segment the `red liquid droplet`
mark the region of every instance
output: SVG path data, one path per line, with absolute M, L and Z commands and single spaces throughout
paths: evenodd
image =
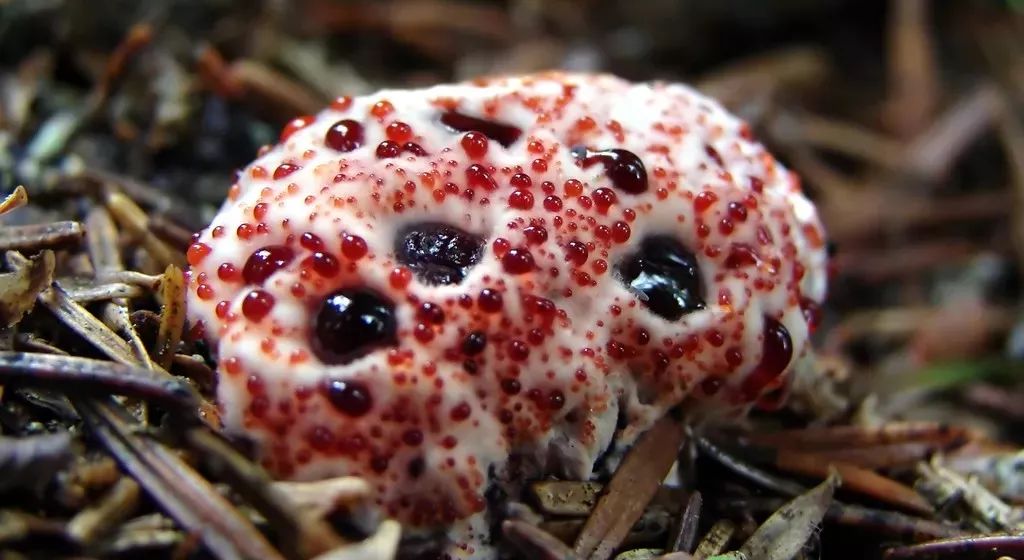
M 281 163 L 275 170 L 273 174 L 273 179 L 278 180 L 288 176 L 301 168 L 302 167 L 289 163 Z
M 566 255 L 565 257 L 566 261 L 571 262 L 577 266 L 581 266 L 586 263 L 589 253 L 585 244 L 577 240 L 572 240 L 567 243 L 565 250 Z
M 594 151 L 585 148 L 580 155 L 584 168 L 599 162 L 605 166 L 605 173 L 616 189 L 633 194 L 639 194 L 645 192 L 648 187 L 648 179 L 644 165 L 637 155 L 627 150 L 617 149 Z
M 534 204 L 534 195 L 528 191 L 522 190 L 515 190 L 510 195 L 508 201 L 511 207 L 522 210 L 528 210 L 532 208 Z
M 311 258 L 311 268 L 321 276 L 327 278 L 331 278 L 337 275 L 340 270 L 340 265 L 337 259 L 333 256 L 327 253 L 319 252 L 315 252 Z
M 756 252 L 750 246 L 743 244 L 735 244 L 732 247 L 728 256 L 725 261 L 726 268 L 731 269 L 736 269 L 749 266 L 755 266 L 759 264 L 760 260 Z
M 548 238 L 547 230 L 542 226 L 529 226 L 523 230 L 523 234 L 529 244 L 534 245 L 538 245 L 544 243 Z
M 543 204 L 545 209 L 551 212 L 559 212 L 562 208 L 562 200 L 558 197 L 554 195 L 550 195 L 545 198 Z
M 378 145 L 375 152 L 377 159 L 389 159 L 398 157 L 401 153 L 401 146 L 393 141 L 385 140 Z
M 507 350 L 509 357 L 514 361 L 524 361 L 528 358 L 530 351 L 529 346 L 522 340 L 515 339 L 509 342 Z
M 413 142 L 406 142 L 402 147 L 402 151 L 410 153 L 416 156 L 427 156 L 428 152 L 421 146 L 417 143 Z
M 473 131 L 468 131 L 463 137 L 460 142 L 463 149 L 468 156 L 473 159 L 480 159 L 487 153 L 489 140 L 484 134 Z
M 186 258 L 187 256 L 187 261 L 191 266 L 195 266 L 201 263 L 204 258 L 212 252 L 212 250 L 210 246 L 204 243 L 198 243 L 198 242 L 190 245 L 187 251 Z
M 276 245 L 261 248 L 250 255 L 243 268 L 243 277 L 248 284 L 261 284 L 276 271 L 288 265 L 294 259 L 294 253 L 292 249 L 283 245 Z
M 332 149 L 341 152 L 349 152 L 363 145 L 364 139 L 364 128 L 359 122 L 349 119 L 344 119 L 334 123 L 327 131 L 325 138 L 325 144 Z
M 257 289 L 248 293 L 242 303 L 242 312 L 245 317 L 252 321 L 257 322 L 264 318 L 273 308 L 275 301 L 273 296 L 266 291 Z
M 297 131 L 307 126 L 315 120 L 315 117 L 309 115 L 296 117 L 284 126 L 279 138 L 279 142 L 283 143 L 293 134 Z
M 369 412 L 373 404 L 372 396 L 366 385 L 358 381 L 345 381 L 334 379 L 336 380 L 328 380 L 324 387 L 324 393 L 328 400 L 335 409 L 349 416 L 356 417 L 362 416 Z
M 758 365 L 743 382 L 742 391 L 745 398 L 754 399 L 771 383 L 787 369 L 791 360 L 793 351 L 792 341 L 787 329 L 775 319 L 765 317 L 764 340 L 762 350 L 762 357 Z
M 592 194 L 592 198 L 596 207 L 602 214 L 607 213 L 608 209 L 617 202 L 617 197 L 611 189 L 602 187 L 595 190 Z
M 505 271 L 511 274 L 523 274 L 532 271 L 535 267 L 533 256 L 527 249 L 519 248 L 512 248 L 501 257 L 502 265 Z
M 343 255 L 350 260 L 359 260 L 367 254 L 368 248 L 366 241 L 362 237 L 346 233 L 342 235 L 341 251 Z
M 450 412 L 450 418 L 454 421 L 459 422 L 467 419 L 471 414 L 471 408 L 468 404 L 463 402 L 452 408 Z
M 501 310 L 503 305 L 503 299 L 502 294 L 492 289 L 486 288 L 480 292 L 478 299 L 478 304 L 481 309 L 487 312 L 497 312 Z

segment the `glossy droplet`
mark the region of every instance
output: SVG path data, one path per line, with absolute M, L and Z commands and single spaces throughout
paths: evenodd
M 469 269 L 479 261 L 483 251 L 484 240 L 459 228 L 439 223 L 421 223 L 411 225 L 400 232 L 396 240 L 395 252 L 397 261 L 412 270 L 416 277 L 427 284 L 440 285 L 456 284 L 462 281 Z
M 248 284 L 261 284 L 276 271 L 288 265 L 294 258 L 294 252 L 290 247 L 282 245 L 274 245 L 261 248 L 250 255 L 243 268 L 243 277 Z
M 473 131 L 478 132 L 506 147 L 516 142 L 522 134 L 522 130 L 514 126 L 489 120 L 474 117 L 455 111 L 448 111 L 441 115 L 440 122 L 455 132 L 468 132 Z
M 743 382 L 742 389 L 745 398 L 754 399 L 787 369 L 791 360 L 793 352 L 792 340 L 788 331 L 779 321 L 766 316 L 763 335 L 762 356 L 759 363 Z
M 619 265 L 619 274 L 629 289 L 640 299 L 642 304 L 657 315 L 668 320 L 676 320 L 688 313 L 705 307 L 699 270 L 696 257 L 675 239 L 667 236 L 653 236 L 643 241 L 638 252 L 628 257 Z
M 632 194 L 639 194 L 645 192 L 648 187 L 648 180 L 646 170 L 640 158 L 632 152 L 621 149 L 615 149 L 594 151 L 584 148 L 575 148 L 572 152 L 580 161 L 585 169 L 596 163 L 602 163 L 605 169 L 605 173 L 611 182 L 613 187 L 621 191 Z
M 341 152 L 349 152 L 363 145 L 364 141 L 364 128 L 359 122 L 349 119 L 344 119 L 334 123 L 327 131 L 325 137 L 325 144 L 332 149 Z
M 242 314 L 248 319 L 255 322 L 262 320 L 273 308 L 275 301 L 274 297 L 266 291 L 257 289 L 248 293 L 242 302 Z
M 395 343 L 397 327 L 392 303 L 380 294 L 365 288 L 346 288 L 328 295 L 322 302 L 313 319 L 311 344 L 314 352 L 321 361 L 331 365 L 348 363 L 375 350 Z
M 367 386 L 359 381 L 350 380 L 328 379 L 323 386 L 323 391 L 328 400 L 335 409 L 348 416 L 355 417 L 363 416 L 370 411 L 373 405 L 373 399 Z

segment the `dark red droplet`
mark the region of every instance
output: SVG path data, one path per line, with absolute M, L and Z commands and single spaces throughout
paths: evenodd
M 263 290 L 257 289 L 249 292 L 243 300 L 242 305 L 242 312 L 245 317 L 252 321 L 257 322 L 263 319 L 273 308 L 275 301 L 274 297 L 269 293 Z
M 432 302 L 423 302 L 417 310 L 417 319 L 428 323 L 437 325 L 445 323 L 445 313 L 442 307 Z
M 515 361 L 523 361 L 527 359 L 531 350 L 525 341 L 514 339 L 508 343 L 507 351 L 510 358 Z
M 416 156 L 427 156 L 428 152 L 419 144 L 414 142 L 407 142 L 402 145 L 402 151 L 405 152 L 410 153 Z
M 757 266 L 761 259 L 753 248 L 744 244 L 734 244 L 731 248 L 730 252 L 725 261 L 726 268 L 731 269 L 736 269 L 751 266 Z
M 504 393 L 511 395 L 517 395 L 521 390 L 521 386 L 520 382 L 516 379 L 512 378 L 504 378 L 499 382 Z
M 600 161 L 604 166 L 606 175 L 616 189 L 632 194 L 639 194 L 645 192 L 648 187 L 648 180 L 646 170 L 641 159 L 635 153 L 621 149 L 616 149 L 593 151 L 584 148 L 573 151 L 579 156 L 584 169 Z
M 551 212 L 557 212 L 561 210 L 563 205 L 561 198 L 554 195 L 550 195 L 545 198 L 543 204 L 545 209 Z
M 529 190 L 520 190 L 516 189 L 509 196 L 508 202 L 511 207 L 522 210 L 528 210 L 532 208 L 534 204 L 534 196 Z
M 369 412 L 373 405 L 373 399 L 367 386 L 360 381 L 333 379 L 328 379 L 324 385 L 324 394 L 333 407 L 344 414 L 353 417 L 360 417 Z
M 340 265 L 337 259 L 329 253 L 317 252 L 310 257 L 311 261 L 311 268 L 324 278 L 331 278 L 337 275 L 340 270 Z
M 745 398 L 754 399 L 758 397 L 763 390 L 783 373 L 788 367 L 792 357 L 793 349 L 792 341 L 788 331 L 781 323 L 771 317 L 766 317 L 763 335 L 762 357 L 759 363 L 743 382 L 742 391 Z
M 368 250 L 367 244 L 364 238 L 346 232 L 342 234 L 341 250 L 343 255 L 350 260 L 358 260 L 367 254 Z
M 497 312 L 501 310 L 503 305 L 503 298 L 500 292 L 498 292 L 489 288 L 484 288 L 480 293 L 478 299 L 478 304 L 481 309 L 487 312 Z
M 455 132 L 463 132 L 476 131 L 506 147 L 514 143 L 522 135 L 522 130 L 514 126 L 489 120 L 477 118 L 454 111 L 448 111 L 440 116 L 440 121 Z
M 301 168 L 302 167 L 289 163 L 281 163 L 275 170 L 273 174 L 273 179 L 277 180 L 288 176 Z
M 812 299 L 805 297 L 801 297 L 800 302 L 801 309 L 808 326 L 809 331 L 813 333 L 821 323 L 822 315 L 822 310 L 820 305 Z
M 472 411 L 470 406 L 468 403 L 462 402 L 451 409 L 450 413 L 450 417 L 452 420 L 457 422 L 465 420 L 470 416 Z
M 323 243 L 321 239 L 313 233 L 305 232 L 299 237 L 299 242 L 302 247 L 312 251 L 318 251 L 323 250 Z
M 349 152 L 363 145 L 364 141 L 364 128 L 359 122 L 349 119 L 344 119 L 334 123 L 327 131 L 325 138 L 325 144 L 332 149 L 341 152 Z
M 290 247 L 282 245 L 274 245 L 261 248 L 250 255 L 243 268 L 243 277 L 248 284 L 261 284 L 276 271 L 288 265 L 294 258 L 294 252 Z
M 577 240 L 572 240 L 567 243 L 565 250 L 565 260 L 571 262 L 577 266 L 581 266 L 585 264 L 588 258 L 589 254 L 586 244 Z
M 592 196 L 593 201 L 599 212 L 603 213 L 607 213 L 608 209 L 618 200 L 613 190 L 602 187 L 593 191 Z
M 411 428 L 403 432 L 402 439 L 405 444 L 411 446 L 419 446 L 423 441 L 424 437 L 422 431 L 414 428 Z
M 366 288 L 344 288 L 328 295 L 321 301 L 311 324 L 311 346 L 317 357 L 326 364 L 345 364 L 361 357 L 379 348 L 391 345 L 395 342 L 397 327 L 393 304 L 381 294 Z
M 535 225 L 526 227 L 523 231 L 523 234 L 529 244 L 534 245 L 538 245 L 543 243 L 547 240 L 548 236 L 547 230 L 543 226 Z
M 532 255 L 529 250 L 522 248 L 512 248 L 505 253 L 501 258 L 503 269 L 510 274 L 516 275 L 526 273 L 532 271 L 535 267 L 535 263 Z
M 467 356 L 474 356 L 479 354 L 485 349 L 487 342 L 487 338 L 486 333 L 479 331 L 473 331 L 466 336 L 463 341 L 461 347 L 462 353 Z
M 375 152 L 377 159 L 389 159 L 398 157 L 401 153 L 402 149 L 400 145 L 390 140 L 385 140 L 378 145 Z

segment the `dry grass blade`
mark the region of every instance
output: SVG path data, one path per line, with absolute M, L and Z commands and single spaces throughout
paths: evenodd
M 573 560 L 580 557 L 557 538 L 545 531 L 531 524 L 524 521 L 508 519 L 502 523 L 502 531 L 512 544 L 516 546 L 524 557 L 535 558 L 539 560 Z
M 728 545 L 736 529 L 735 524 L 731 521 L 727 519 L 723 519 L 716 522 L 711 528 L 698 545 L 693 555 L 695 560 L 702 560 L 706 558 L 714 556 L 722 552 Z
M 28 201 L 27 192 L 23 185 L 18 185 L 11 194 L 7 195 L 0 203 L 0 216 L 21 207 L 25 205 Z
M 21 226 L 8 226 L 0 227 L 0 250 L 13 250 L 27 252 L 33 252 L 45 249 L 58 249 L 74 247 L 80 244 L 85 234 L 84 229 L 80 223 L 75 221 L 62 221 L 53 223 Z
M 91 543 L 113 529 L 130 516 L 139 505 L 140 497 L 140 490 L 138 484 L 130 478 L 123 476 L 96 506 L 81 511 L 70 520 L 67 527 L 68 534 L 81 543 Z
M 967 434 L 964 429 L 934 422 L 891 422 L 877 428 L 866 428 L 859 426 L 841 426 L 790 430 L 761 434 L 750 434 L 744 437 L 749 442 L 760 445 L 767 445 L 781 448 L 810 449 L 818 450 L 839 448 L 844 449 L 910 442 L 927 442 L 941 446 L 948 446 L 966 442 Z
M 578 557 L 600 560 L 608 558 L 640 517 L 674 462 L 684 438 L 684 429 L 679 421 L 669 415 L 659 420 L 633 447 L 615 473 L 575 543 L 574 551 Z
M 830 469 L 834 468 L 842 477 L 844 488 L 873 498 L 905 510 L 926 515 L 933 513 L 934 509 L 920 494 L 903 484 L 869 470 L 851 464 L 830 460 L 816 454 L 786 451 L 777 455 L 775 466 L 781 470 L 808 476 L 824 478 L 829 475 Z
M 679 520 L 679 528 L 674 537 L 668 550 L 689 552 L 693 548 L 695 541 L 703 502 L 701 492 L 695 491 L 689 497 Z
M 145 212 L 134 203 L 130 198 L 119 192 L 113 192 L 107 196 L 106 205 L 111 214 L 120 226 L 131 235 L 137 238 L 143 247 L 161 268 L 171 265 L 181 267 L 185 266 L 184 254 L 170 247 L 149 229 L 149 219 Z
M 0 380 L 3 384 L 46 387 L 87 392 L 98 395 L 120 394 L 159 402 L 177 409 L 188 410 L 195 407 L 199 397 L 188 383 L 177 378 L 158 374 L 150 370 L 136 366 L 86 358 L 19 352 L 0 351 Z
M 101 301 L 138 298 L 148 295 L 148 292 L 141 287 L 122 283 L 110 283 L 106 284 L 95 284 L 84 286 L 69 286 L 66 290 L 70 299 L 78 303 L 87 303 Z
M 801 549 L 819 524 L 831 502 L 835 490 L 840 484 L 839 475 L 833 470 L 822 483 L 785 504 L 762 524 L 738 550 L 751 558 L 762 560 L 789 560 Z
M 304 515 L 287 496 L 271 483 L 269 476 L 259 467 L 246 459 L 221 439 L 204 429 L 192 429 L 184 436 L 189 445 L 200 452 L 205 461 L 224 479 L 266 518 L 277 534 L 289 556 L 306 558 L 328 552 L 346 543 L 323 518 L 313 515 Z
M 89 233 L 87 240 L 87 250 L 98 280 L 105 280 L 107 274 L 118 271 L 122 271 L 124 267 L 118 245 L 118 232 L 109 212 L 102 206 L 94 206 L 89 212 L 86 219 L 86 226 Z
M 254 558 L 269 560 L 284 560 L 257 529 L 217 492 L 214 487 L 197 473 L 175 453 L 158 443 L 138 434 L 133 422 L 127 419 L 126 413 L 110 401 L 75 399 L 73 403 L 91 429 L 123 467 L 186 530 L 198 536 L 215 557 L 223 559 Z
M 185 287 L 184 276 L 181 269 L 173 265 L 168 265 L 163 275 L 160 294 L 162 302 L 162 311 L 156 346 L 155 362 L 165 369 L 169 368 L 182 336 L 185 320 Z
M 963 536 L 965 532 L 956 526 L 920 518 L 894 511 L 871 508 L 834 501 L 825 514 L 826 521 L 840 525 L 859 528 L 867 532 L 905 541 L 920 542 Z M 783 506 L 784 500 L 773 498 L 741 498 L 732 500 L 720 501 L 717 505 L 725 510 L 742 515 L 770 514 Z
M 992 84 L 987 83 L 980 86 L 945 112 L 928 128 L 915 137 L 906 149 L 907 169 L 932 180 L 944 178 L 968 145 L 975 140 L 988 128 L 998 112 L 999 100 L 998 93 Z
M 10 327 L 16 324 L 34 305 L 37 297 L 52 281 L 55 265 L 55 258 L 52 251 L 46 250 L 34 256 L 21 266 L 14 266 L 12 272 L 0 274 L 0 326 Z
M 1006 557 L 1017 558 L 1024 554 L 1024 535 L 995 535 L 992 536 L 968 537 L 938 541 L 910 546 L 888 549 L 884 556 L 885 560 L 987 560 Z
M 80 305 L 74 302 L 63 288 L 55 282 L 51 288 L 44 291 L 38 299 L 65 324 L 113 360 L 124 365 L 137 365 L 138 360 L 131 348 L 123 339 L 119 337 L 102 322 Z
M 932 4 L 927 0 L 891 0 L 889 26 L 890 58 L 888 67 L 890 87 L 890 95 L 886 112 L 891 128 L 904 137 L 917 133 L 929 122 L 939 101 L 940 86 L 935 56 L 935 47 L 930 33 L 928 12 Z

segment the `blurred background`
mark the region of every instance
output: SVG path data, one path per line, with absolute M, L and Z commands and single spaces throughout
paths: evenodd
M 692 82 L 750 122 L 770 149 L 803 177 L 805 188 L 820 207 L 834 249 L 832 291 L 818 335 L 823 354 L 836 360 L 834 374 L 852 381 L 855 396 L 878 395 L 881 409 L 942 416 L 950 405 L 982 422 L 995 413 L 1002 427 L 1024 423 L 1024 393 L 1019 386 L 1019 358 L 1024 357 L 1024 324 L 1018 326 L 1024 235 L 1024 4 L 1015 0 L 960 0 L 955 2 L 830 0 L 535 0 L 261 1 L 200 0 L 144 1 L 7 0 L 0 3 L 0 176 L 5 192 L 21 183 L 41 188 L 58 184 L 68 173 L 117 174 L 174 196 L 166 203 L 183 229 L 200 229 L 224 195 L 233 171 L 251 160 L 259 146 L 274 142 L 283 122 L 316 111 L 336 95 L 365 93 L 383 87 L 424 85 L 482 75 L 558 68 L 612 72 L 635 80 L 660 79 Z
M 182 250 L 223 200 L 234 171 L 250 161 L 262 145 L 275 143 L 282 125 L 295 116 L 314 113 L 339 94 L 357 95 L 385 87 L 420 86 L 490 74 L 528 72 L 552 68 L 612 72 L 634 80 L 664 79 L 692 83 L 748 121 L 767 148 L 800 174 L 826 225 L 832 250 L 830 295 L 815 336 L 821 355 L 822 387 L 771 422 L 840 420 L 864 428 L 907 419 L 954 422 L 982 435 L 1015 471 L 999 492 L 1013 503 L 1024 504 L 1024 457 L 1017 451 L 1024 440 L 1024 125 L 1024 4 L 1021 0 L 494 0 L 286 1 L 276 0 L 0 0 L 0 186 L 5 194 L 23 183 L 34 204 L 2 218 L 6 224 L 53 222 L 83 215 L 82 194 L 97 184 L 113 182 L 148 212 L 149 228 L 168 245 Z M 895 470 L 905 474 L 932 449 L 927 447 Z

